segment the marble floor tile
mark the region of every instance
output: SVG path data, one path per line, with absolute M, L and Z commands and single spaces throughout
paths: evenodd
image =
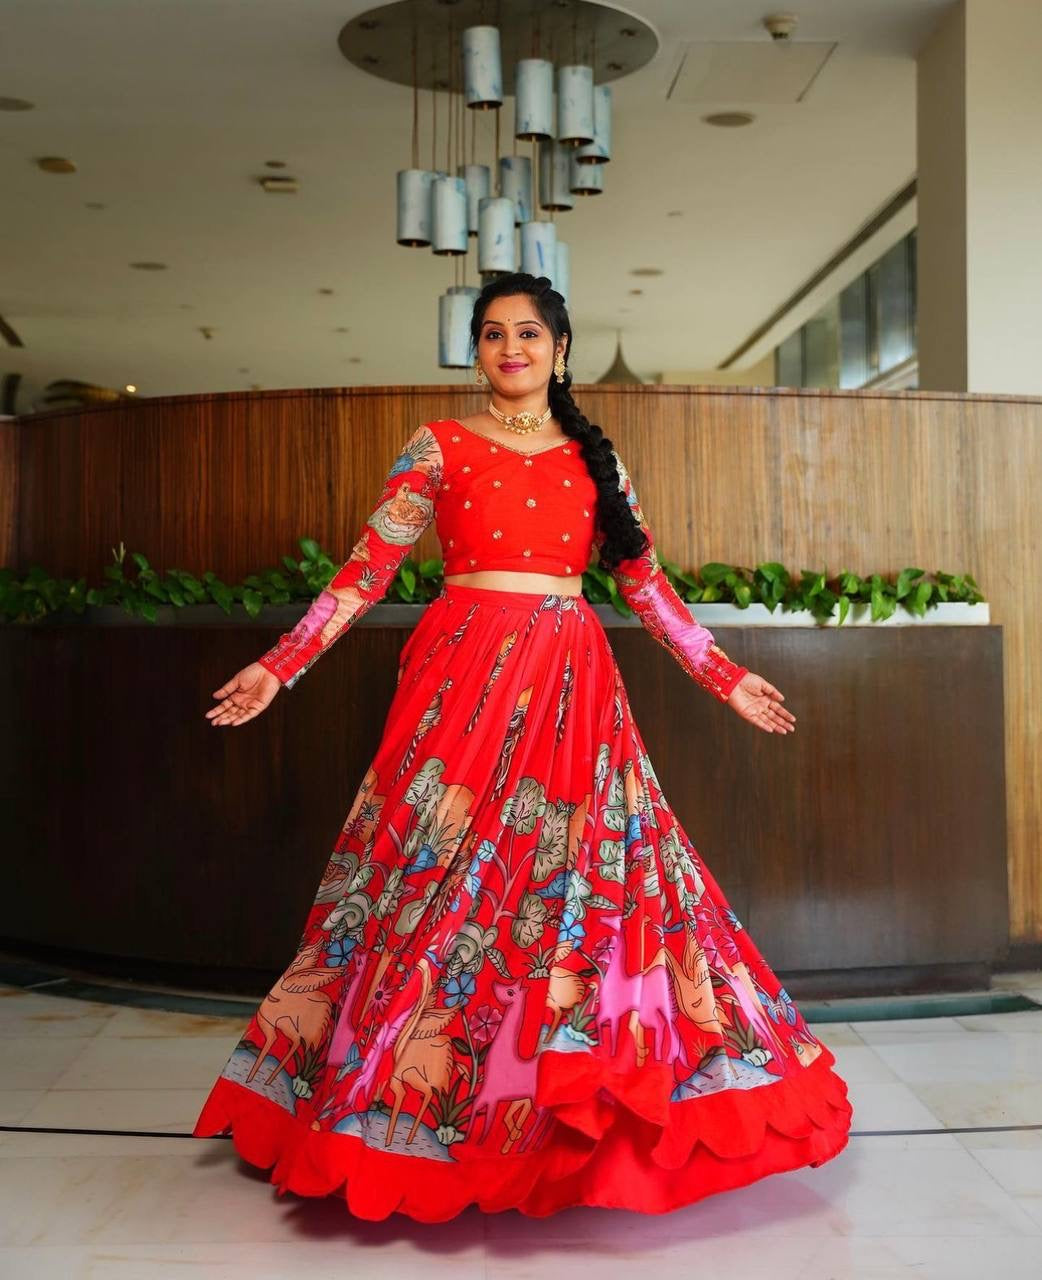
M 17 1089 L 0 1089 L 0 1124 L 15 1124 L 21 1122 L 45 1095 L 45 1090 Z
M 395 1237 L 372 1248 L 351 1234 L 324 1240 L 297 1239 L 291 1243 L 180 1244 L 160 1245 L 54 1246 L 0 1248 L 0 1274 L 7 1280 L 183 1280 L 194 1276 L 206 1280 L 388 1280 L 404 1280 L 422 1274 L 425 1280 L 487 1280 L 483 1250 L 443 1247 L 444 1223 L 430 1228 L 417 1223 L 414 1237 Z M 480 1222 L 470 1228 L 480 1239 Z
M 1042 1082 L 1012 1083 L 987 1081 L 975 1083 L 918 1083 L 908 1086 L 921 1101 L 948 1127 L 1029 1124 L 1038 1123 L 1042 1112 Z
M 222 1069 L 235 1046 L 236 1038 L 210 1036 L 188 1037 L 122 1037 L 101 1035 L 88 1042 L 51 1083 L 57 1089 L 180 1088 L 209 1086 Z
M 957 1133 L 957 1140 L 969 1150 L 997 1148 L 1014 1149 L 1021 1149 L 1025 1148 L 1042 1149 L 1042 1127 L 1033 1129 L 985 1130 Z
M 964 1032 L 959 1036 L 945 1034 L 932 1039 L 908 1039 L 897 1042 L 874 1041 L 872 1045 L 874 1051 L 906 1084 L 987 1082 L 989 1087 L 997 1085 L 1042 1083 L 1042 1056 L 1039 1051 L 1042 1039 L 1038 1033 L 1006 1031 L 995 1031 L 987 1033 Z
M 20 1123 L 52 1127 L 98 1128 L 181 1132 L 190 1131 L 205 1101 L 206 1089 L 126 1089 L 51 1090 L 36 1096 L 36 1102 L 18 1118 Z
M 229 1052 L 248 1024 L 248 1018 L 190 1014 L 126 1006 L 115 1011 L 102 1029 L 102 1034 L 106 1036 L 155 1038 L 167 1036 L 188 1037 L 222 1037 L 229 1041 Z
M 147 1137 L 109 1133 L 90 1133 L 40 1132 L 27 1129 L 20 1132 L 9 1131 L 0 1133 L 0 1158 L 15 1157 L 57 1160 L 72 1156 L 160 1155 L 183 1156 L 195 1150 L 191 1139 L 179 1136 L 159 1137 Z M 200 1150 L 206 1141 L 223 1144 L 216 1150 L 221 1150 L 226 1140 L 221 1137 L 210 1140 L 195 1140 Z M 179 1125 L 171 1129 L 172 1135 L 184 1132 L 184 1126 Z M 93 1125 L 72 1127 L 101 1128 Z
M 897 1081 L 899 1078 L 894 1071 L 872 1048 L 862 1042 L 856 1045 L 837 1044 L 830 1047 L 836 1059 L 835 1071 L 849 1084 L 868 1082 L 876 1083 Z
M 0 1201 L 6 1209 L 0 1223 L 0 1245 L 163 1246 L 300 1243 L 302 1239 L 339 1240 L 346 1252 L 364 1243 L 426 1239 L 434 1225 L 442 1229 L 441 1248 L 453 1241 L 453 1250 L 474 1249 L 480 1263 L 482 1214 L 468 1213 L 452 1224 L 420 1224 L 404 1219 L 372 1224 L 353 1219 L 341 1198 L 279 1197 L 266 1172 L 243 1163 L 229 1143 L 197 1142 L 195 1151 L 182 1156 L 72 1156 L 59 1159 L 0 1156 Z M 422 1258 L 425 1273 L 430 1259 Z
M 857 1130 L 928 1129 L 943 1127 L 941 1119 L 908 1084 L 900 1081 L 848 1081 L 848 1097 L 853 1108 L 852 1129 Z
M 911 1280 L 978 1280 L 982 1274 L 1000 1276 L 1004 1280 L 1036 1280 L 1042 1272 L 1042 1239 L 1019 1237 L 1006 1240 L 989 1238 L 901 1237 L 827 1237 L 819 1240 L 782 1238 L 767 1244 L 762 1240 L 733 1237 L 714 1242 L 724 1251 L 722 1264 L 711 1254 L 711 1265 L 704 1270 L 745 1280 Z M 536 1280 L 549 1274 L 566 1274 L 570 1280 L 621 1280 L 643 1265 L 653 1269 L 655 1280 L 689 1280 L 701 1272 L 692 1264 L 693 1250 L 704 1251 L 705 1241 L 693 1236 L 687 1241 L 657 1248 L 621 1244 L 611 1255 L 577 1246 L 559 1245 L 555 1262 L 536 1263 L 529 1255 L 489 1255 L 488 1280 Z
M 114 1006 L 33 992 L 8 989 L 0 994 L 0 1038 L 48 1037 L 52 1036 L 86 1038 L 95 1036 L 117 1013 Z
M 0 1037 L 0 1092 L 11 1090 L 43 1090 L 51 1087 L 87 1049 L 93 1042 L 92 1037 L 70 1036 L 23 1036 L 19 1037 Z
M 823 1022 L 817 1023 L 809 1021 L 808 1026 L 816 1037 L 831 1048 L 837 1045 L 850 1045 L 857 1046 L 865 1043 L 861 1036 L 856 1032 L 849 1022 Z
M 919 1040 L 940 1037 L 946 1035 L 966 1035 L 966 1030 L 955 1017 L 941 1016 L 940 1017 L 867 1020 L 852 1021 L 850 1025 L 866 1044 L 897 1043 L 907 1039 Z
M 972 1031 L 1042 1032 L 1042 1009 L 1036 1010 L 1017 1010 L 1000 1013 L 961 1015 L 956 1018 L 957 1022 L 967 1030 Z

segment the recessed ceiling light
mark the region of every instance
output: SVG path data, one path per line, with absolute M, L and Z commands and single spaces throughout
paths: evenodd
M 89 202 L 85 202 L 85 207 L 96 210 L 103 209 L 107 206 L 103 202 L 91 201 Z
M 704 122 L 711 125 L 726 127 L 738 127 L 750 124 L 756 118 L 753 114 L 742 111 L 725 111 L 710 114 L 702 117 Z
M 298 180 L 290 176 L 262 176 L 257 180 L 266 193 L 296 193 L 298 189 Z
M 139 270 L 155 271 L 167 269 L 167 264 L 161 262 L 151 261 L 141 261 L 137 262 L 133 262 L 129 264 L 131 268 Z
M 667 213 L 667 217 L 676 217 L 683 216 L 684 212 L 683 210 L 672 210 Z
M 347 358 L 350 363 L 362 363 L 362 358 L 355 356 Z
M 338 327 L 334 329 L 334 332 L 341 333 L 345 333 L 350 331 L 348 327 Z
M 51 173 L 72 173 L 77 171 L 74 162 L 65 157 L 48 156 L 37 158 L 37 165 L 43 171 Z
M 628 291 L 630 295 L 637 296 L 643 295 L 643 289 L 635 288 Z
M 651 267 L 645 267 L 641 268 L 635 268 L 630 270 L 630 274 L 637 276 L 648 277 L 660 276 L 664 274 L 663 269 Z
M 265 166 L 272 168 L 286 168 L 286 162 L 279 160 L 270 160 L 265 162 Z
M 125 390 L 130 393 L 135 393 L 137 390 L 137 386 L 134 384 L 126 384 Z
M 14 97 L 0 97 L 0 110 L 7 111 L 21 111 L 30 110 L 35 108 L 35 104 L 26 100 Z
M 334 291 L 332 288 L 324 287 L 318 290 L 319 293 L 325 295 L 330 295 L 334 293 Z
M 247 373 L 250 371 L 249 367 L 242 367 L 238 369 L 238 373 Z

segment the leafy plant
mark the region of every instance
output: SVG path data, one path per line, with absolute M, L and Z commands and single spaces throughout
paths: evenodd
M 0 619 L 16 623 L 31 623 L 63 611 L 80 614 L 91 606 L 118 605 L 127 613 L 155 622 L 160 604 L 178 608 L 214 602 L 230 615 L 237 603 L 254 619 L 266 605 L 310 601 L 327 585 L 340 566 L 314 539 L 305 537 L 298 540 L 302 558 L 283 556 L 281 564 L 247 576 L 239 584 L 228 585 L 209 570 L 200 575 L 174 568 L 160 575 L 141 552 L 128 552 L 123 542 L 112 550 L 113 562 L 104 568 L 102 586 L 88 587 L 85 579 L 54 578 L 35 565 L 22 578 L 11 569 L 0 569 Z M 823 571 L 802 570 L 798 581 L 778 562 L 763 562 L 752 569 L 710 561 L 689 574 L 670 561 L 662 561 L 662 570 L 682 600 L 691 603 L 728 602 L 742 608 L 761 602 L 772 612 L 806 610 L 819 620 L 830 618 L 838 607 L 840 625 L 854 604 L 869 604 L 873 622 L 890 617 L 899 605 L 918 617 L 939 603 L 955 601 L 974 603 L 984 600 L 972 576 L 935 572 L 931 582 L 921 568 L 904 568 L 892 582 L 877 574 L 864 578 L 846 570 L 832 578 Z M 420 561 L 404 558 L 385 596 L 387 600 L 425 604 L 442 590 L 444 566 L 440 557 Z M 632 614 L 611 574 L 592 562 L 582 575 L 582 593 L 590 603 L 609 603 L 622 615 Z

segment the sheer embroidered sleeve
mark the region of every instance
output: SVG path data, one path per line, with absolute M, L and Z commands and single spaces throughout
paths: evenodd
M 643 514 L 629 474 L 618 453 L 614 452 L 620 487 L 647 539 L 645 550 L 640 556 L 622 561 L 611 571 L 621 596 L 638 616 L 643 627 L 668 650 L 693 680 L 722 702 L 726 702 L 734 688 L 748 671 L 746 667 L 733 663 L 715 642 L 713 634 L 694 619 L 661 568 L 650 528 Z M 594 540 L 600 545 L 602 535 Z
M 439 442 L 427 425 L 422 426 L 407 440 L 391 467 L 377 502 L 366 521 L 348 559 L 319 594 L 294 628 L 285 634 L 257 661 L 288 687 L 292 687 L 304 672 L 348 630 L 351 624 L 384 596 L 409 548 L 434 518 L 436 497 L 443 473 L 443 459 Z

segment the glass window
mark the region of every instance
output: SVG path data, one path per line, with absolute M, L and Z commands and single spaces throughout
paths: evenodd
M 839 387 L 844 388 L 857 388 L 863 386 L 870 378 L 869 355 L 868 291 L 866 275 L 864 273 L 849 284 L 840 294 L 840 374 Z
M 805 324 L 805 376 L 804 385 L 810 387 L 836 387 L 839 383 L 839 326 L 840 312 L 838 294 Z
M 803 339 L 802 330 L 798 329 L 776 347 L 775 374 L 775 385 L 798 387 L 803 385 L 802 353 Z
M 909 239 L 905 237 L 884 254 L 874 266 L 875 303 L 878 349 L 878 372 L 884 372 L 910 357 L 914 353 L 912 309 L 910 304 Z

